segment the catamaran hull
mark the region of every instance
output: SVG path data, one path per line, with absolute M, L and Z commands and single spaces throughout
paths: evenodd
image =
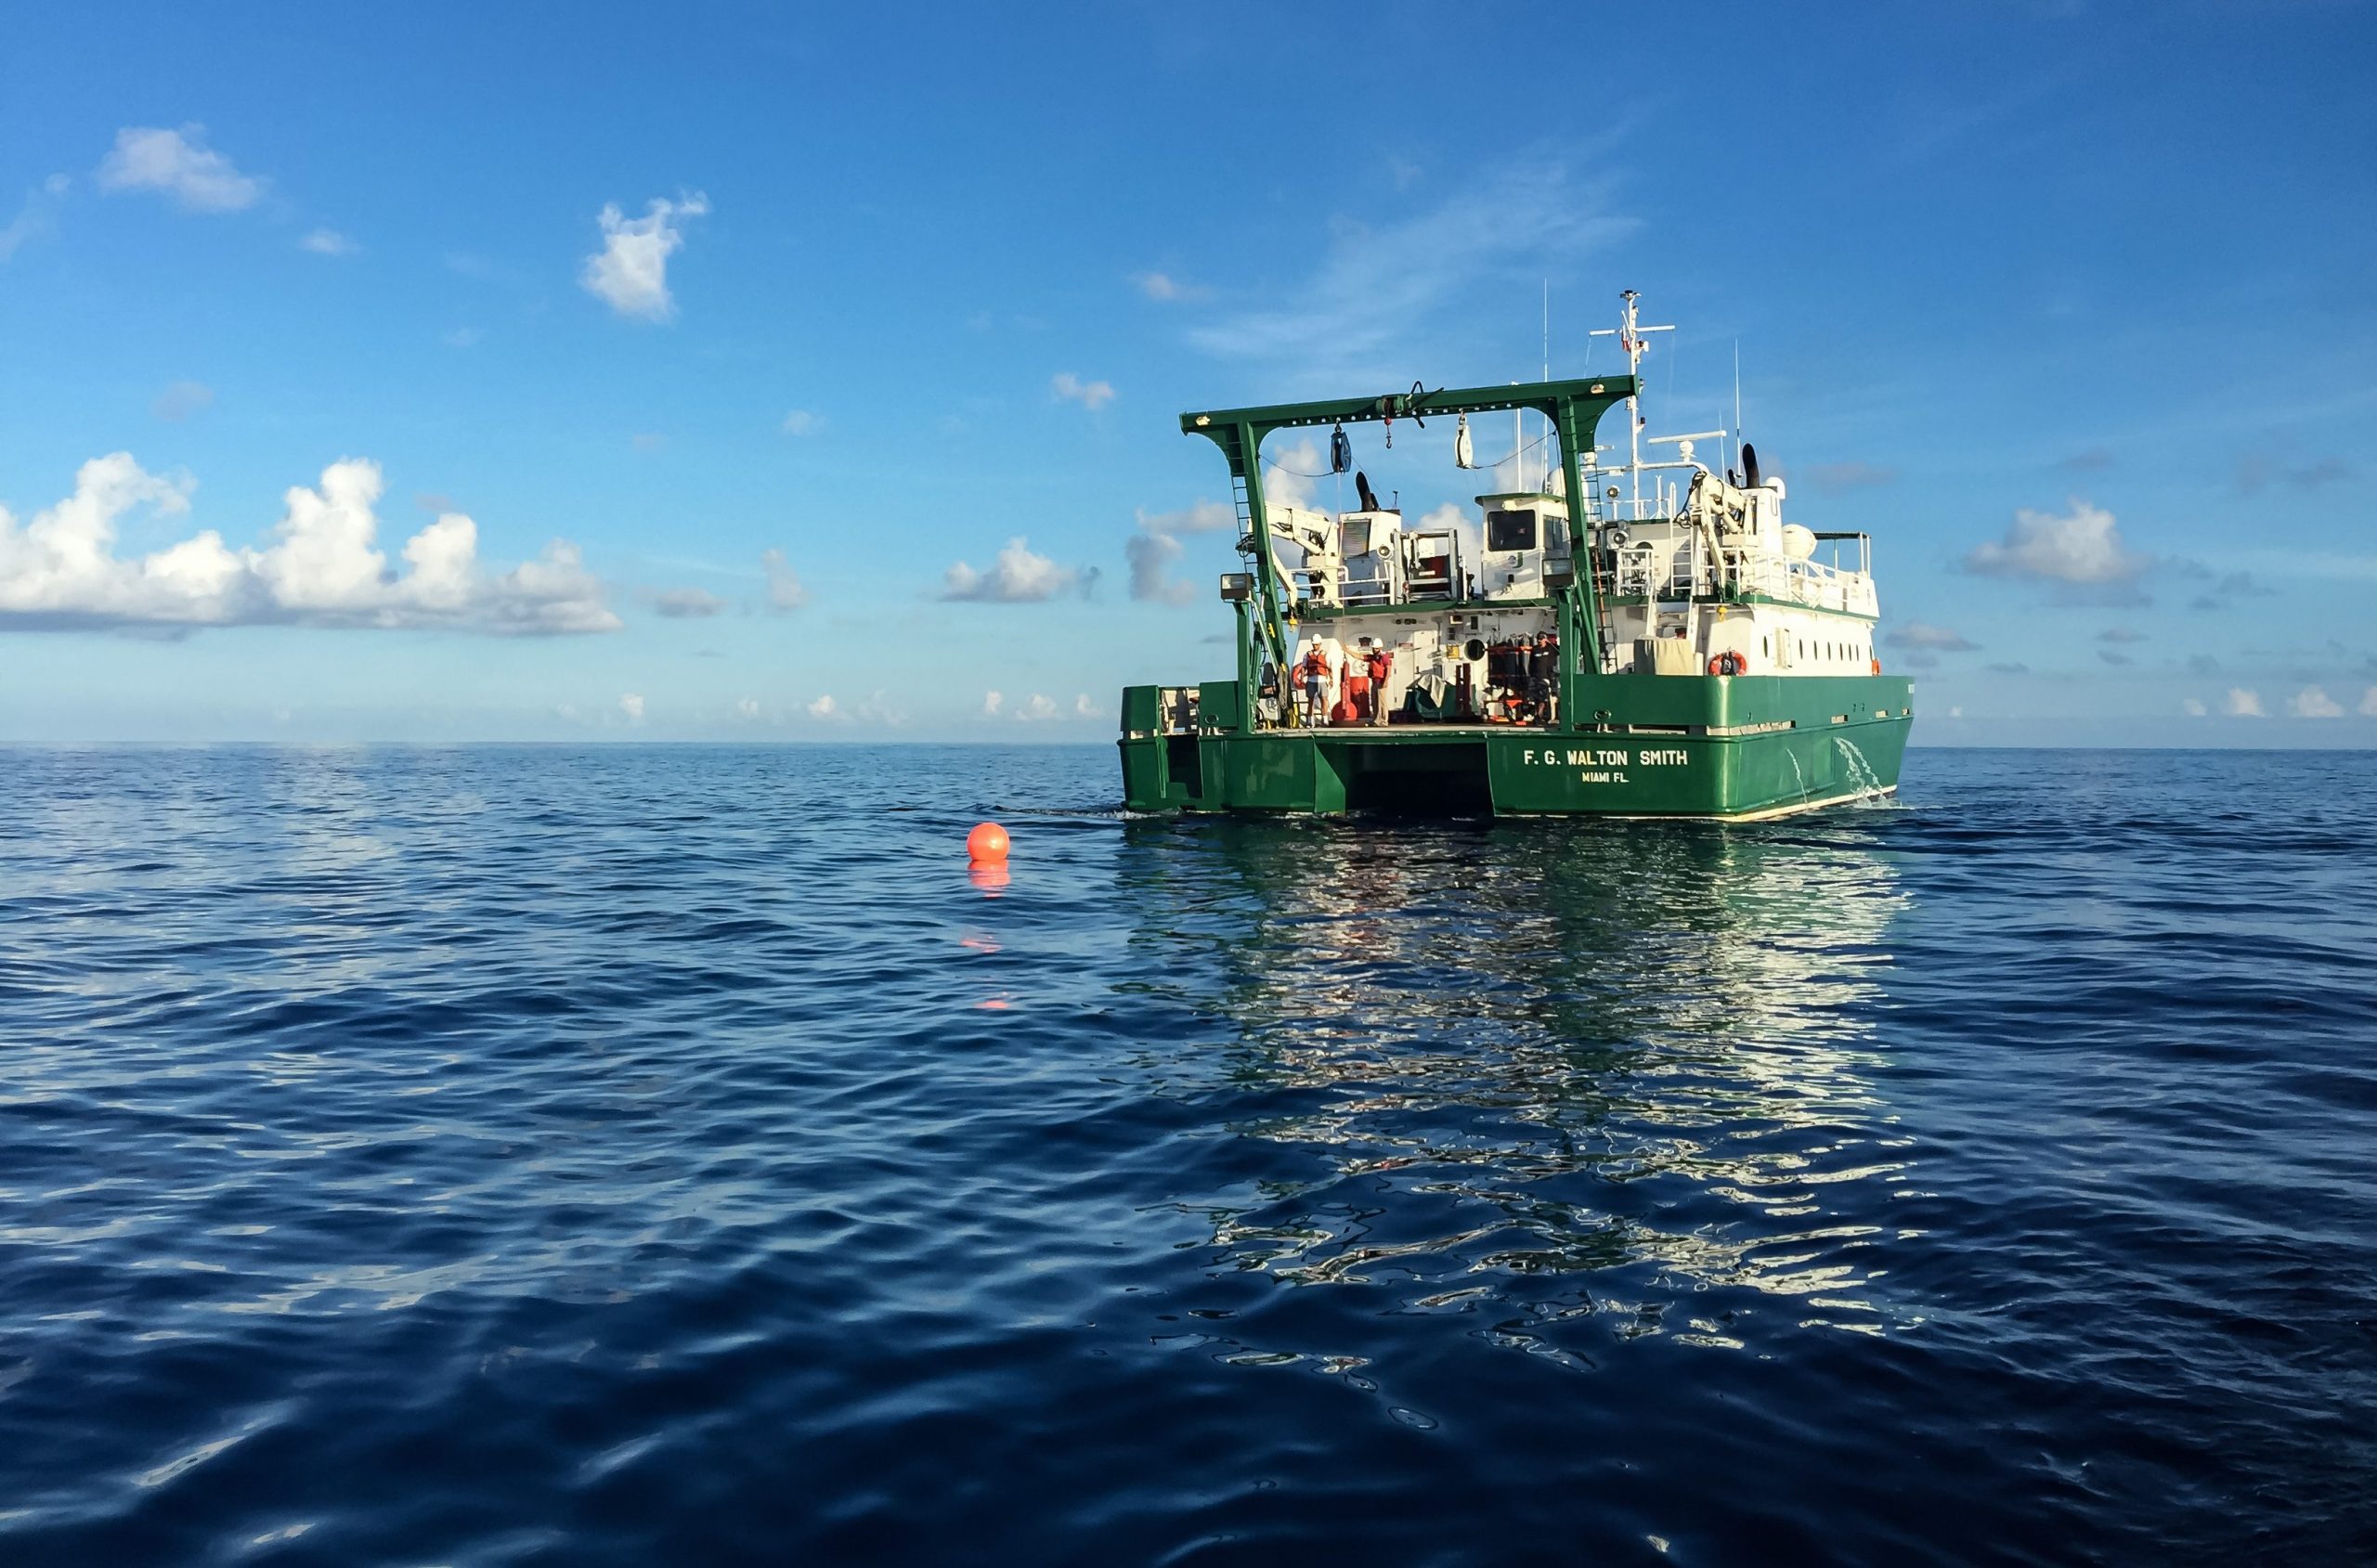
M 1155 688 L 1126 692 L 1122 758 L 1125 802 L 1131 810 L 1333 813 L 1364 809 L 1755 821 L 1894 793 L 1911 725 L 1911 681 L 1902 677 L 1844 678 L 1615 678 L 1588 692 L 1611 717 L 1591 729 L 1404 726 L 1238 732 L 1224 725 L 1175 734 L 1131 727 L 1137 694 Z M 1207 686 L 1203 715 L 1233 713 L 1234 689 Z M 1620 711 L 1656 698 L 1657 717 Z

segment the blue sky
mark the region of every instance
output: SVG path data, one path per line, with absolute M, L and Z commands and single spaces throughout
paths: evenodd
M 0 739 L 1106 738 L 1122 683 L 1227 674 L 1218 456 L 1176 430 L 1182 408 L 1538 376 L 1548 281 L 1554 374 L 1575 374 L 1627 286 L 1680 330 L 1645 366 L 1653 429 L 1706 429 L 1726 413 L 1738 343 L 1747 435 L 1789 480 L 1798 521 L 1874 533 L 1890 663 L 1919 673 L 1918 740 L 2022 744 L 2376 745 L 2377 107 L 2365 88 L 2377 19 L 2364 5 L 1615 7 L 1368 4 L 1342 8 L 557 6 L 47 9 L 12 19 L 0 94 Z M 1416 512 L 1474 493 L 1437 428 L 1357 433 L 1358 463 Z

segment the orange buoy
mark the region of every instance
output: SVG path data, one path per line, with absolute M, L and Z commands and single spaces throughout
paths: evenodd
M 1009 839 L 1005 828 L 994 823 L 985 822 L 975 826 L 968 835 L 967 847 L 969 861 L 979 863 L 992 864 L 1002 863 L 1007 860 L 1009 849 Z

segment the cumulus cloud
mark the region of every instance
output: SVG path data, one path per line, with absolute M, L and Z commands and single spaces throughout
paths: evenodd
M 699 589 L 683 588 L 662 590 L 653 596 L 653 606 L 660 616 L 669 618 L 699 618 L 712 616 L 727 607 L 728 601 Z
M 2289 709 L 2293 717 L 2306 719 L 2325 719 L 2341 718 L 2345 711 L 2342 706 L 2329 695 L 2320 685 L 2307 686 L 2289 700 Z
M 357 253 L 361 248 L 350 236 L 328 228 L 316 228 L 304 235 L 298 242 L 300 248 L 312 253 L 331 257 L 344 257 Z
M 996 717 L 1001 713 L 1004 702 L 1003 693 L 994 689 L 985 691 L 982 707 L 982 712 L 985 717 Z
M 1318 510 L 1316 476 L 1328 473 L 1328 461 L 1316 443 L 1308 437 L 1266 460 L 1263 486 L 1266 506 L 1292 506 L 1307 510 Z
M 6 227 L 0 227 L 0 262 L 6 262 L 27 241 L 52 233 L 54 209 L 71 183 L 70 177 L 61 174 L 52 175 L 40 186 L 28 193 L 16 216 Z
M 1210 292 L 1208 289 L 1188 283 L 1161 271 L 1148 271 L 1136 276 L 1134 280 L 1146 297 L 1162 302 L 1182 302 L 1205 298 Z
M 1073 587 L 1080 574 L 1028 549 L 1026 538 L 1018 536 L 1000 551 L 990 570 L 982 571 L 961 560 L 947 569 L 942 599 L 948 601 L 994 603 L 1025 603 L 1049 600 Z
M 1034 693 L 1016 711 L 1015 717 L 1021 722 L 1039 722 L 1059 719 L 1063 715 L 1056 701 L 1045 694 Z
M 760 716 L 760 706 L 757 699 L 747 697 L 737 701 L 735 707 L 735 711 L 738 718 L 746 721 L 756 721 Z
M 2192 697 L 2184 697 L 2181 703 L 2182 711 L 2186 716 L 2199 718 L 2206 717 L 2209 709 L 2202 700 Z
M 1075 717 L 1085 719 L 1093 719 L 1098 717 L 1098 710 L 1090 696 L 1086 693 L 1077 693 L 1073 709 Z
M 2262 718 L 2267 717 L 2257 692 L 2252 689 L 2229 688 L 2223 702 L 2223 714 L 2236 718 Z
M 617 204 L 606 204 L 597 218 L 604 237 L 604 249 L 587 258 L 581 271 L 581 285 L 623 316 L 659 322 L 672 317 L 675 306 L 665 279 L 668 258 L 683 244 L 682 221 L 708 214 L 707 197 L 697 191 L 675 202 L 654 198 L 643 217 L 627 220 Z
M 838 717 L 838 708 L 835 698 L 829 693 L 821 695 L 805 706 L 806 712 L 812 718 L 820 719 L 829 719 Z
M 156 418 L 170 422 L 180 422 L 206 410 L 215 399 L 212 387 L 193 381 L 177 381 L 169 384 L 152 404 L 152 412 Z
M 194 481 L 149 474 L 126 452 L 84 462 L 71 496 L 23 524 L 0 507 L 0 624 L 34 628 L 298 624 L 357 628 L 440 628 L 520 634 L 604 631 L 620 625 L 574 547 L 556 539 L 540 558 L 500 574 L 484 570 L 476 558 L 476 523 L 460 512 L 442 514 L 403 544 L 399 571 L 375 545 L 382 471 L 369 460 L 342 460 L 324 470 L 318 489 L 294 486 L 286 494 L 286 512 L 265 548 L 232 550 L 214 529 L 138 558 L 120 558 L 114 552 L 119 523 L 137 512 L 166 518 L 187 512 Z
M 1468 562 L 1479 562 L 1484 556 L 1482 527 L 1472 509 L 1450 501 L 1440 505 L 1424 515 L 1418 525 L 1422 531 L 1453 530 L 1460 539 L 1461 559 Z
M 98 183 L 104 192 L 153 191 L 166 195 L 187 211 L 215 213 L 237 211 L 253 205 L 264 194 L 266 181 L 241 174 L 226 156 L 204 147 L 204 126 L 191 123 L 176 130 L 150 127 L 128 127 L 119 130 L 114 147 L 98 167 Z
M 2004 540 L 1984 543 L 1964 557 L 1965 569 L 1977 574 L 2079 585 L 2118 584 L 2135 580 L 2150 564 L 2150 558 L 2131 552 L 2121 538 L 2113 513 L 2073 499 L 2068 516 L 2020 509 Z
M 818 417 L 813 412 L 804 409 L 794 409 L 787 412 L 782 422 L 781 428 L 785 434 L 795 436 L 805 436 L 814 432 L 818 424 Z
M 1137 510 L 1134 516 L 1139 527 L 1146 532 L 1174 536 L 1216 532 L 1232 528 L 1238 520 L 1231 506 L 1218 501 L 1201 499 L 1188 508 L 1168 512 L 1153 513 Z
M 630 723 L 642 723 L 645 715 L 645 698 L 640 693 L 623 693 L 618 699 L 618 707 Z
M 808 603 L 808 592 L 797 573 L 790 567 L 783 551 L 777 549 L 762 551 L 761 561 L 766 578 L 768 604 L 771 610 L 781 613 L 798 609 Z
M 1072 372 L 1059 372 L 1052 378 L 1051 385 L 1054 395 L 1061 399 L 1079 401 L 1087 408 L 1095 410 L 1114 399 L 1116 393 L 1110 383 L 1102 380 L 1085 382 Z
M 1910 621 L 1888 632 L 1888 641 L 1899 647 L 1955 652 L 1974 651 L 1979 646 L 1953 629 L 1919 621 Z
M 2362 716 L 2371 717 L 2377 717 L 2377 686 L 2372 686 L 2366 689 L 2356 711 Z
M 1237 518 L 1232 507 L 1202 498 L 1188 509 L 1153 514 L 1142 510 L 1135 513 L 1137 530 L 1124 544 L 1131 574 L 1130 595 L 1135 600 L 1176 604 L 1188 603 L 1196 595 L 1192 585 L 1172 579 L 1168 568 L 1184 552 L 1179 535 L 1209 533 L 1235 527 Z

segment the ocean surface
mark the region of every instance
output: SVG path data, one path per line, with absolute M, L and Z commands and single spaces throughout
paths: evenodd
M 2377 755 L 1915 751 L 1901 802 L 1765 824 L 1126 820 L 1110 748 L 613 747 L 0 750 L 0 1562 L 1760 1563 L 2372 1562 L 2377 1536 Z M 969 875 L 963 833 L 994 815 L 1015 836 L 1007 878 Z

